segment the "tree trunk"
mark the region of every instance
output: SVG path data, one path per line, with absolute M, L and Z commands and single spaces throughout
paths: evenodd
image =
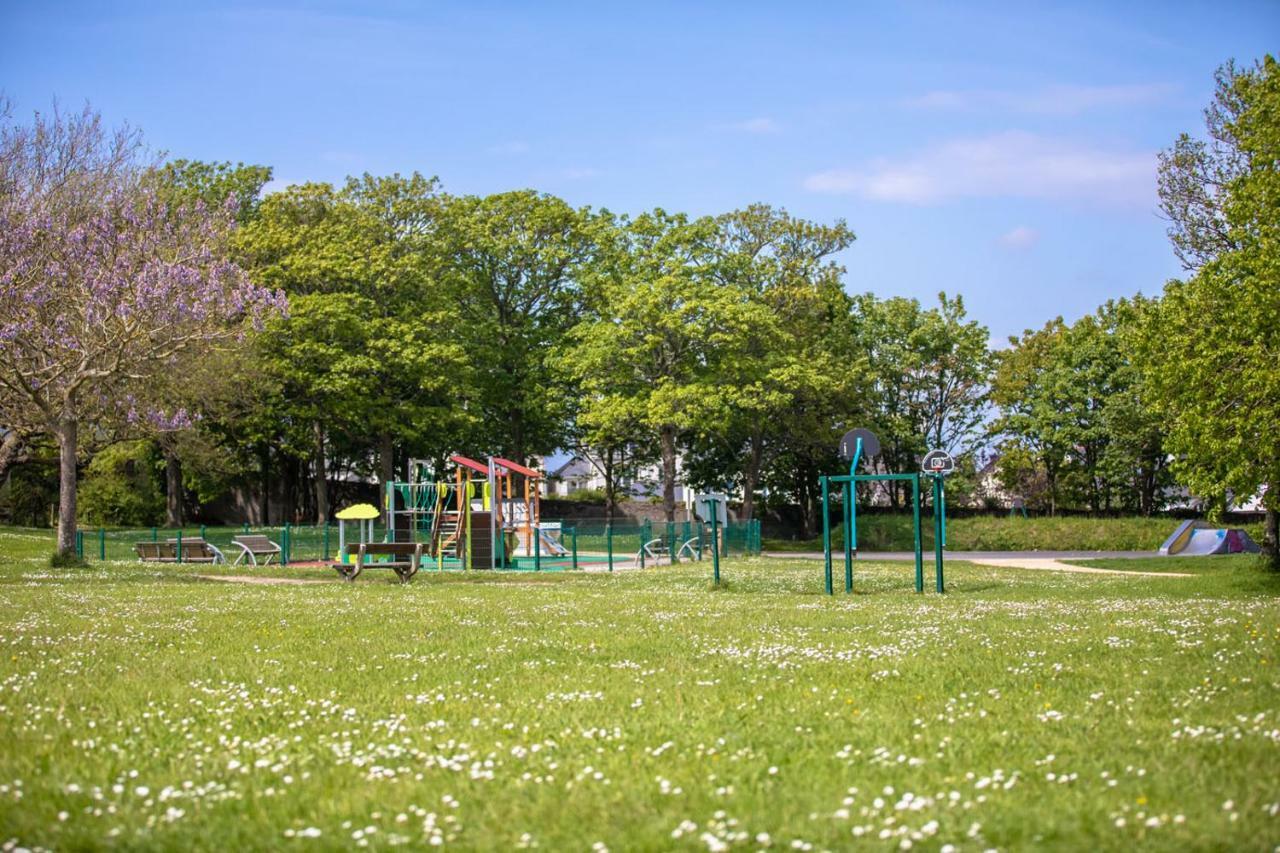
M 265 526 L 270 524 L 270 451 L 268 445 L 262 445 L 259 450 L 261 480 L 260 485 L 261 489 L 260 498 L 260 516 L 258 523 Z
M 3 481 L 10 466 L 16 461 L 18 453 L 22 445 L 21 435 L 15 430 L 10 430 L 0 442 L 0 482 Z
M 388 484 L 394 481 L 394 447 L 391 433 L 382 433 L 379 437 L 379 466 L 380 488 L 378 505 L 380 506 L 383 498 L 387 495 Z M 390 525 L 390 517 L 386 521 Z
M 661 428 L 660 442 L 663 479 L 663 503 L 666 522 L 675 522 L 675 500 L 676 454 L 675 427 L 671 425 L 665 425 Z
M 755 430 L 750 438 L 747 465 L 744 473 L 743 520 L 749 521 L 753 519 L 754 505 L 754 494 L 758 483 L 763 451 L 763 440 L 759 430 Z
M 183 483 L 181 462 L 173 448 L 161 445 L 165 463 L 166 493 L 166 518 L 165 523 L 167 527 L 178 528 L 183 524 Z
M 327 470 L 325 454 L 325 438 L 322 424 L 318 421 L 314 424 L 315 478 L 314 487 L 315 491 L 316 513 L 317 524 L 327 524 L 329 513 Z
M 74 555 L 76 540 L 78 423 L 74 418 L 64 417 L 57 425 L 56 432 L 60 456 L 59 499 L 56 546 L 58 553 L 65 555 Z
M 614 449 L 610 447 L 605 450 L 603 458 L 603 473 L 605 481 L 605 494 L 606 504 L 605 509 L 607 522 L 612 522 L 615 513 L 617 502 L 615 490 L 614 473 Z
M 1280 510 L 1276 509 L 1280 502 L 1280 491 L 1276 489 L 1277 484 L 1273 483 L 1268 485 L 1264 501 L 1265 507 L 1263 552 L 1269 559 L 1273 567 L 1280 569 Z

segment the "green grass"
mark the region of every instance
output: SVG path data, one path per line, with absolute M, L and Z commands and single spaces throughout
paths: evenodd
M 1138 517 L 1109 518 L 1065 517 L 998 517 L 981 516 L 948 519 L 947 544 L 950 550 L 1157 550 L 1179 522 L 1175 519 Z M 911 550 L 913 546 L 913 521 L 910 515 L 867 513 L 857 519 L 859 549 L 870 551 L 892 551 Z M 764 550 L 822 550 L 821 537 L 805 541 L 765 539 Z M 933 548 L 932 521 L 927 509 L 922 517 L 923 537 L 926 548 Z M 1262 541 L 1261 523 L 1243 526 L 1256 541 Z M 838 526 L 832 535 L 837 543 L 842 543 L 843 530 Z
M 1271 849 L 1280 839 L 1280 675 L 1280 581 L 1253 561 L 1227 558 L 1220 569 L 1187 579 L 1057 574 L 948 563 L 948 595 L 913 594 L 907 564 L 858 564 L 855 595 L 822 596 L 819 565 L 810 561 L 726 560 L 726 589 L 711 590 L 707 563 L 616 574 L 426 574 L 404 587 L 383 571 L 351 584 L 249 586 L 198 580 L 209 569 L 110 562 L 78 570 L 50 570 L 45 549 L 22 533 L 0 532 L 0 842 L 60 849 L 300 850 L 445 844 L 475 850 L 537 845 L 542 850 L 759 848 L 842 849 L 868 839 L 874 847 L 1050 849 Z M 276 569 L 268 574 L 330 578 L 323 570 Z

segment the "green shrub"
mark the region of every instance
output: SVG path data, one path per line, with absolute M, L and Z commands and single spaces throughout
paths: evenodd
M 135 441 L 112 445 L 96 455 L 87 468 L 79 493 L 79 517 L 85 524 L 144 527 L 159 523 L 164 513 L 165 503 L 157 472 L 158 456 L 151 442 Z

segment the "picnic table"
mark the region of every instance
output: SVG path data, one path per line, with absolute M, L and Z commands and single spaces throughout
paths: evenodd
M 398 542 L 400 543 L 361 543 L 355 550 L 356 559 L 354 563 L 336 563 L 332 566 L 344 580 L 353 581 L 367 568 L 389 568 L 395 571 L 402 582 L 407 583 L 419 570 L 425 549 L 425 543 Z M 371 556 L 391 556 L 392 560 L 373 562 L 367 562 L 366 558 Z

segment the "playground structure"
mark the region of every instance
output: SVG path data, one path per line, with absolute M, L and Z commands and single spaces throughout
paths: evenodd
M 522 560 L 565 556 L 569 551 L 559 539 L 559 524 L 543 525 L 540 518 L 540 472 L 502 457 L 489 457 L 485 463 L 457 454 L 449 457 L 455 468 L 451 476 L 435 478 L 427 462 L 410 459 L 406 481 L 387 483 L 384 503 L 391 542 L 422 544 L 425 562 L 434 562 L 436 568 L 489 569 L 521 567 Z
M 1181 523 L 1159 549 L 1159 554 L 1163 556 L 1203 556 L 1236 553 L 1260 553 L 1260 548 L 1244 530 L 1231 528 L 1220 528 L 1200 520 L 1189 520 Z
M 856 487 L 858 482 L 909 482 L 912 488 L 915 582 L 916 593 L 923 592 L 924 583 L 921 517 L 921 498 L 922 478 L 932 478 L 935 567 L 935 586 L 938 593 L 944 593 L 943 552 L 946 542 L 945 499 L 945 476 L 954 470 L 954 462 L 945 451 L 932 450 L 923 459 L 921 472 L 906 473 L 858 474 L 857 469 L 862 459 L 877 456 L 880 450 L 878 438 L 870 430 L 857 428 L 847 432 L 840 442 L 840 457 L 850 461 L 849 475 L 821 476 L 825 593 L 833 595 L 833 562 L 830 515 L 831 490 L 833 486 L 842 490 L 842 504 L 844 535 L 843 549 L 846 593 L 853 592 L 853 561 L 857 554 L 857 524 Z

